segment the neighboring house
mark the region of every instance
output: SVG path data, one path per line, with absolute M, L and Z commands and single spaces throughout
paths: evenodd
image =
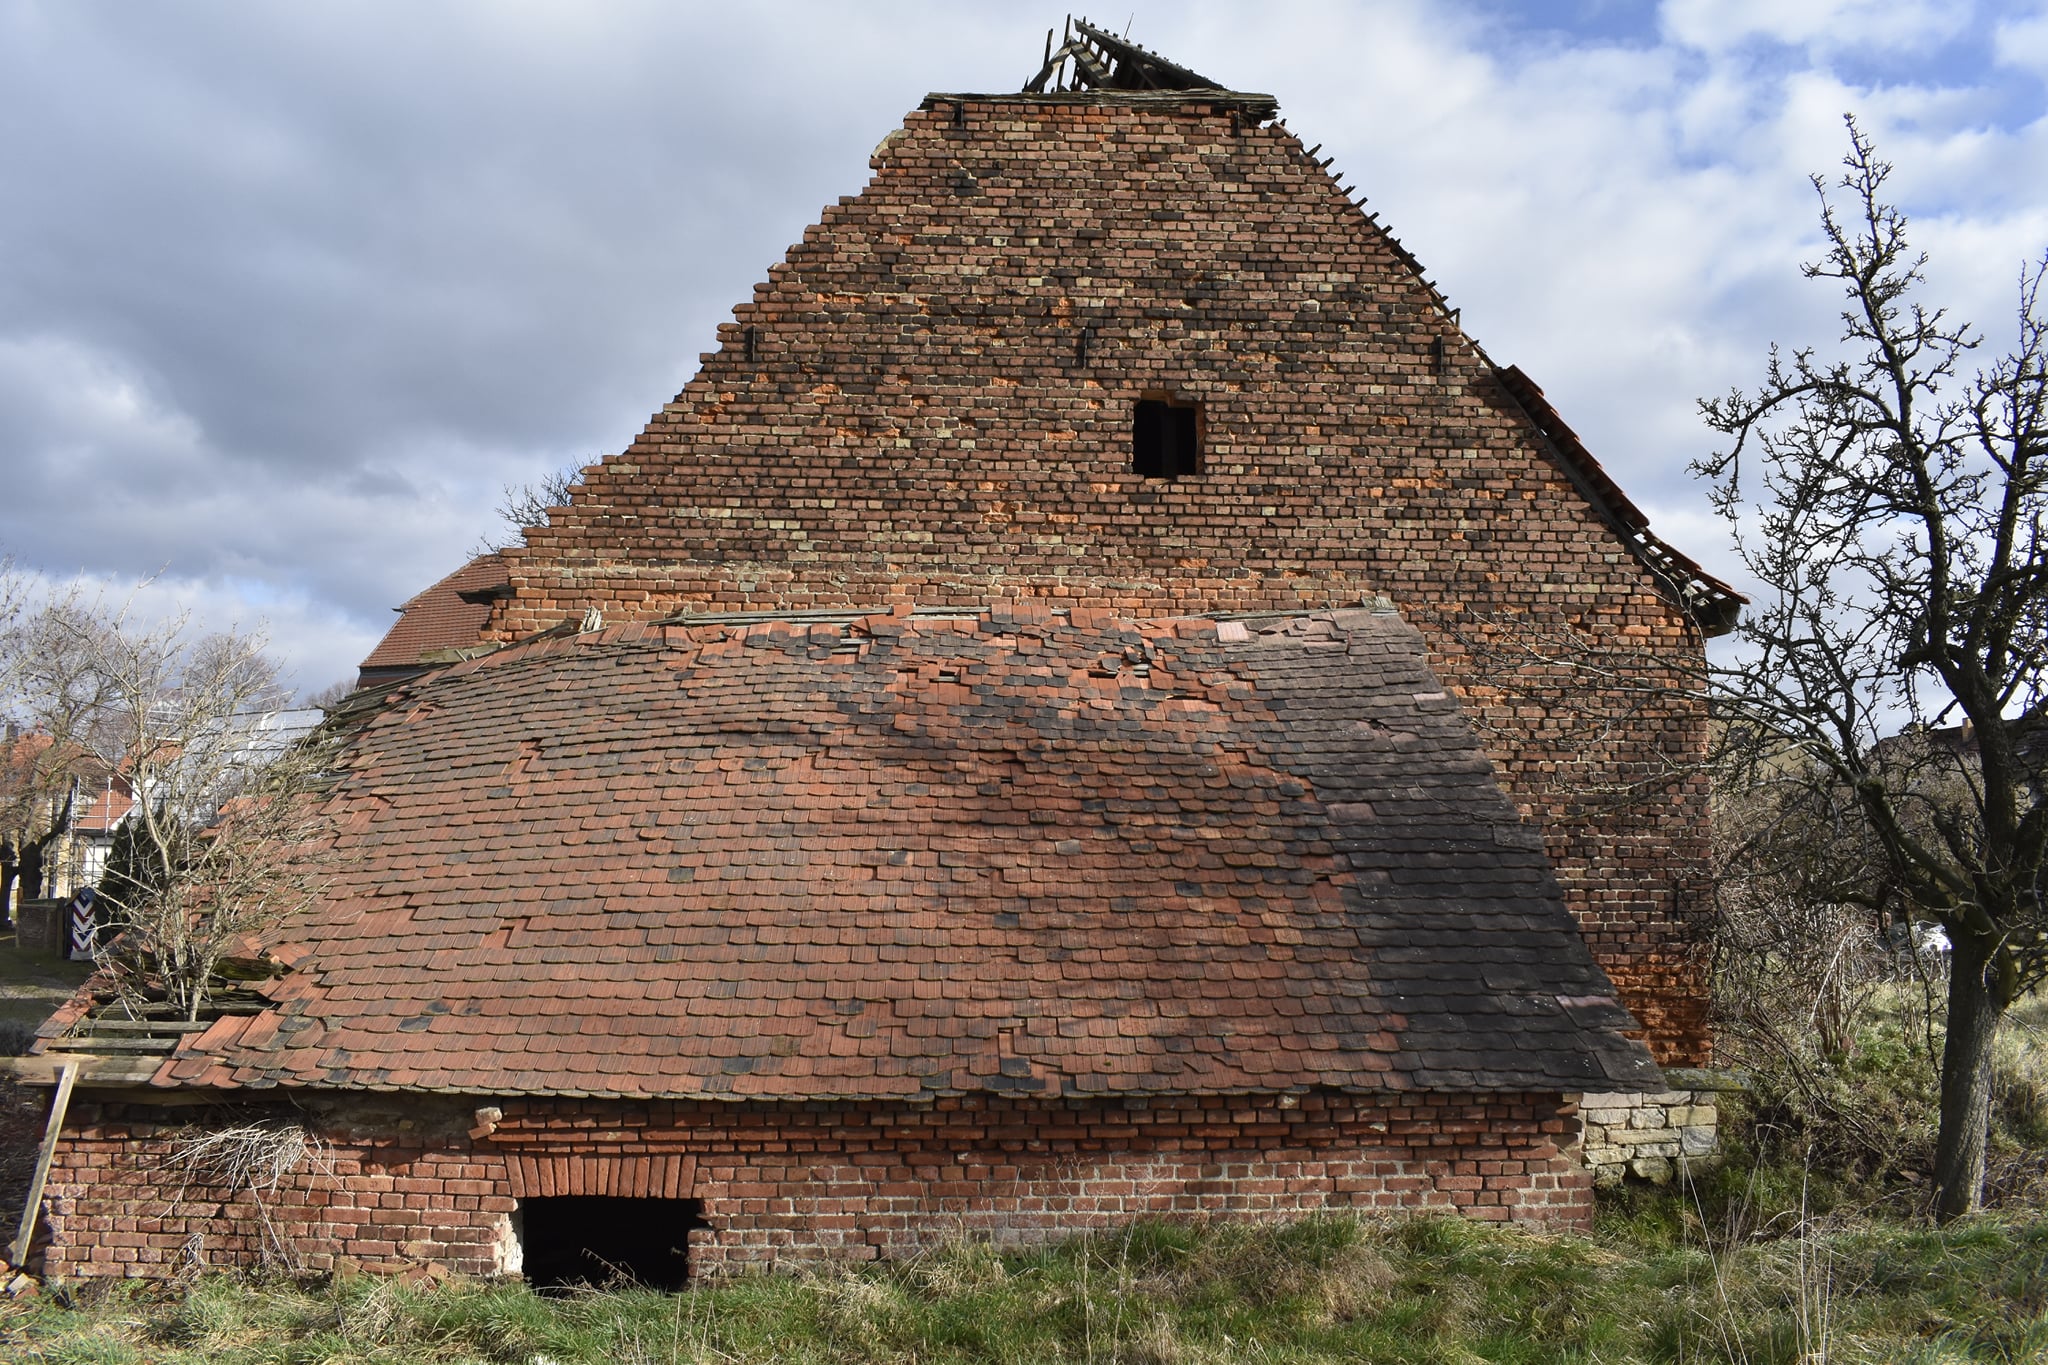
M 1016 1241 L 1150 1213 L 1276 1217 L 1335 1207 L 1583 1224 L 1592 1178 L 1575 1154 L 1581 1094 L 1660 1090 L 1657 1065 L 1705 1059 L 1705 717 L 1686 685 L 1740 600 L 1660 541 L 1524 376 L 1490 363 L 1387 230 L 1351 202 L 1261 95 L 1234 93 L 1084 26 L 1090 89 L 930 97 L 877 151 L 868 189 L 827 209 L 632 448 L 587 470 L 570 506 L 509 551 L 474 640 L 395 649 L 394 665 L 453 660 L 343 714 L 330 881 L 315 908 L 267 938 L 277 975 L 140 1062 L 93 1056 L 94 1001 L 84 996 L 46 1026 L 45 1055 L 90 1059 L 51 1180 L 53 1273 L 170 1273 L 188 1256 L 573 1276 L 591 1255 L 659 1282 L 777 1261 L 905 1253 L 962 1230 Z M 326 1142 L 330 1159 L 254 1194 L 184 1162 L 196 1101 Z M 1597 645 L 1600 668 L 1573 669 L 1553 640 Z
M 101 882 L 120 829 L 136 808 L 139 766 L 128 762 L 111 765 L 107 759 L 74 745 L 63 758 L 48 736 L 29 731 L 0 742 L 0 845 L 5 861 L 3 905 L 11 912 L 14 893 L 64 899 Z M 266 763 L 286 745 L 312 732 L 323 718 L 319 710 L 293 708 L 250 713 L 219 732 L 231 735 L 228 746 L 236 754 L 215 777 L 232 778 L 235 767 Z M 200 802 L 191 815 L 208 820 L 215 813 L 195 784 L 174 772 L 169 783 L 182 800 Z M 23 857 L 31 844 L 41 841 L 40 863 Z M 221 747 L 211 743 L 204 746 L 211 754 Z
M 71 897 L 83 888 L 96 886 L 103 876 L 118 830 L 136 805 L 131 781 L 122 774 L 104 773 L 90 789 L 81 787 L 71 829 L 72 843 L 61 863 L 62 874 L 49 890 L 51 895 Z
M 118 825 L 134 804 L 129 779 L 83 751 L 55 746 L 48 734 L 16 732 L 0 743 L 0 918 L 11 917 L 18 897 L 67 897 L 98 882 Z

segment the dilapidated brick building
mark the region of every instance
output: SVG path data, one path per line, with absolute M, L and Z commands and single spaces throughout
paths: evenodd
M 1525 376 L 1488 360 L 1404 250 L 1255 94 L 1236 93 L 1086 27 L 1066 53 L 1076 88 L 930 97 L 877 149 L 867 190 L 832 206 L 726 326 L 697 376 L 470 595 L 465 656 L 358 711 L 333 798 L 335 877 L 317 907 L 268 941 L 278 973 L 206 1029 L 87 1084 L 51 1181 L 51 1270 L 161 1273 L 185 1255 L 537 1271 L 590 1249 L 664 1280 L 745 1263 L 896 1252 L 960 1230 L 1034 1238 L 1144 1212 L 1270 1216 L 1341 1206 L 1574 1222 L 1589 1213 L 1590 1178 L 1572 1156 L 1579 1093 L 1658 1089 L 1657 1066 L 1705 1058 L 1697 880 L 1705 850 L 1704 719 L 1685 686 L 1738 599 L 1657 538 Z M 183 1165 L 183 1203 L 165 1208 L 182 1137 L 233 1115 L 315 1134 L 329 1155 L 254 1193 Z M 46 1029 L 48 1053 L 90 1051 L 95 1004 L 85 997 Z M 591 1242 L 593 1226 L 647 1235 L 650 1247 Z

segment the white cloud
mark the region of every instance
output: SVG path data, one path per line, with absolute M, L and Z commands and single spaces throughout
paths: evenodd
M 226 577 L 197 577 L 161 572 L 137 578 L 103 573 L 58 573 L 29 571 L 27 580 L 32 602 L 72 592 L 118 616 L 140 632 L 182 621 L 188 642 L 208 633 L 229 632 L 254 636 L 263 642 L 265 652 L 281 665 L 283 682 L 303 695 L 316 692 L 337 681 L 353 681 L 358 661 L 373 647 L 378 636 L 334 606 L 299 591 L 280 595 L 267 582 Z
M 157 460 L 180 465 L 190 460 L 201 444 L 199 426 L 188 414 L 166 405 L 150 392 L 151 384 L 128 360 L 72 338 L 44 334 L 0 336 L 0 406 L 8 416 L 17 474 L 25 458 L 34 458 L 37 440 L 58 444 L 67 460 L 87 459 L 107 441 L 149 449 Z
M 1861 49 L 1910 52 L 1931 41 L 1951 37 L 1969 24 L 1969 6 L 1952 0 L 1665 0 L 1660 12 L 1663 31 L 1673 42 L 1710 53 L 1720 53 L 1759 40 L 1827 53 Z
M 1013 89 L 1036 66 L 1046 15 L 949 5 L 732 7 L 328 4 L 158 11 L 0 3 L 0 182 L 14 191 L 0 231 L 0 425 L 13 497 L 0 505 L 0 540 L 46 568 L 88 567 L 113 582 L 169 566 L 161 583 L 223 620 L 264 615 L 313 687 L 351 666 L 390 622 L 389 607 L 452 568 L 488 525 L 499 487 L 621 446 L 684 381 L 721 321 L 832 197 L 862 186 L 868 150 L 927 89 Z M 1199 71 L 1278 95 L 1293 128 L 1335 155 L 1500 361 L 1523 364 L 1671 540 L 1710 563 L 1722 562 L 1685 462 L 1711 447 L 1693 400 L 1758 378 L 1769 342 L 1832 338 L 1836 300 L 1796 274 L 1817 247 L 1808 172 L 1836 166 L 1851 108 L 1899 167 L 1897 186 L 1935 260 L 1932 286 L 1986 324 L 2008 311 L 2016 265 L 2048 240 L 2048 120 L 1999 117 L 1989 67 L 1874 79 L 1850 69 L 1857 53 L 1907 54 L 1970 31 L 2009 68 L 2043 69 L 2048 8 L 2006 19 L 1970 4 L 1671 0 L 1657 29 L 1615 38 L 1560 29 L 1556 6 L 1316 0 L 1254 15 L 1239 4 L 1207 0 L 1139 11 L 1132 36 Z
M 2037 3 L 2031 11 L 2000 19 L 1994 30 L 1994 51 L 1999 64 L 2027 70 L 2048 78 L 2048 3 Z

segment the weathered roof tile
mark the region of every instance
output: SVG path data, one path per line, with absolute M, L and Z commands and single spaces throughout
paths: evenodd
M 494 552 L 475 558 L 450 575 L 414 596 L 399 608 L 399 619 L 360 666 L 366 682 L 419 668 L 430 657 L 477 646 L 490 617 L 494 597 L 509 590 L 509 574 L 504 559 Z
M 1660 1082 L 1572 926 L 1546 862 L 1427 666 L 1419 638 L 1392 613 L 1343 612 L 1283 623 L 1129 621 L 1020 603 L 967 622 L 878 614 L 849 625 L 629 630 L 505 650 L 488 667 L 418 681 L 355 735 L 333 803 L 343 813 L 327 895 L 278 948 L 297 965 L 259 1025 L 194 1040 L 158 1080 L 649 1096 L 854 1097 L 1051 1086 L 1094 1093 L 1388 1086 L 1519 1091 L 1647 1086 Z M 1105 675 L 1104 639 L 1154 660 L 1149 678 Z

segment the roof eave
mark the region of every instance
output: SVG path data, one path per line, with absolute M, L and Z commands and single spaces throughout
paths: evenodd
M 1657 581 L 1661 590 L 1695 622 L 1706 637 L 1719 637 L 1732 631 L 1748 598 L 1704 569 L 1697 562 L 1651 532 L 1648 517 L 1613 480 L 1528 375 L 1516 365 L 1502 366 L 1488 362 L 1506 394 L 1518 405 L 1554 453 L 1561 470 Z

